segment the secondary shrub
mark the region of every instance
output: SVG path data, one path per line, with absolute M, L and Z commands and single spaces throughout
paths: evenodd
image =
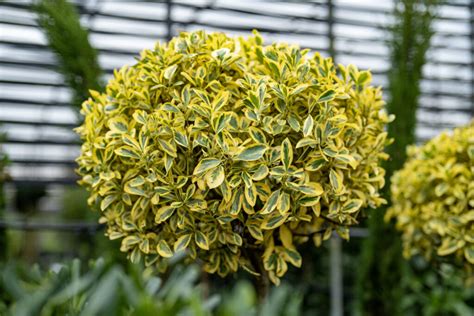
M 403 233 L 404 256 L 409 257 L 420 254 L 432 260 L 435 255 L 442 256 L 450 256 L 455 260 L 459 260 L 467 265 L 474 265 L 474 120 L 468 126 L 456 129 L 451 133 L 445 132 L 420 147 L 413 146 L 408 148 L 408 159 L 403 168 L 393 175 L 391 188 L 393 205 L 387 214 L 387 218 L 396 218 L 397 222 L 396 226 Z
M 78 172 L 82 177 L 81 183 L 91 191 L 89 203 L 102 211 L 102 223 L 107 223 L 107 234 L 111 239 L 122 238 L 122 251 L 126 251 L 133 262 L 145 256 L 145 262 L 164 269 L 168 257 L 185 248 L 189 260 L 202 260 L 205 271 L 225 276 L 241 267 L 255 274 L 267 273 L 275 284 L 287 270 L 287 262 L 299 268 L 302 259 L 295 246 L 312 238 L 317 245 L 329 238 L 334 229 L 344 238 L 349 238 L 349 227 L 356 224 L 363 208 L 378 206 L 384 202 L 378 191 L 384 184 L 384 171 L 379 162 L 388 156 L 382 152 L 387 141 L 384 126 L 390 120 L 383 110 L 382 89 L 370 86 L 371 74 L 353 67 L 338 66 L 338 74 L 331 60 L 316 54 L 308 58 L 308 51 L 285 44 L 264 45 L 258 33 L 248 39 L 228 37 L 224 34 L 183 33 L 166 44 L 158 43 L 153 50 L 144 50 L 135 65 L 116 71 L 103 94 L 92 92 L 92 98 L 83 103 L 84 124 L 77 130 L 83 141 Z

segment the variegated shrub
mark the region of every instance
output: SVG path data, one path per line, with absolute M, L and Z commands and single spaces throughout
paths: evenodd
M 404 255 L 408 257 L 419 254 L 432 259 L 435 255 L 442 256 L 450 256 L 454 260 L 459 260 L 467 265 L 474 265 L 474 120 L 468 126 L 456 129 L 451 133 L 445 132 L 420 147 L 411 146 L 408 150 L 408 159 L 402 170 L 394 174 L 391 186 L 393 205 L 387 214 L 387 218 L 397 218 L 397 227 L 403 234 Z
M 136 64 L 116 71 L 104 94 L 94 93 L 83 105 L 84 124 L 77 130 L 83 140 L 82 153 L 78 160 L 81 183 L 91 191 L 89 203 L 102 211 L 102 223 L 107 223 L 107 234 L 111 239 L 122 238 L 122 249 L 134 262 L 144 257 L 146 263 L 164 269 L 168 256 L 185 249 L 189 259 L 202 261 L 205 271 L 223 276 L 242 268 L 254 273 L 266 273 L 275 284 L 287 270 L 287 262 L 299 268 L 302 259 L 295 246 L 311 239 L 318 245 L 336 230 L 343 238 L 349 238 L 349 226 L 356 225 L 363 208 L 378 206 L 385 201 L 378 194 L 384 183 L 384 172 L 379 162 L 388 157 L 382 152 L 387 141 L 384 126 L 390 120 L 384 112 L 381 89 L 370 86 L 371 74 L 353 67 L 338 66 L 338 73 L 331 60 L 317 54 L 308 58 L 307 51 L 285 44 L 264 45 L 258 33 L 247 39 L 195 32 L 183 33 L 166 44 L 157 44 L 153 50 L 144 50 Z

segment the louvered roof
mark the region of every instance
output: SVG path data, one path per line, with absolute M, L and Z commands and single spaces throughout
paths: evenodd
M 83 25 L 91 30 L 91 43 L 99 50 L 100 62 L 108 77 L 115 68 L 131 63 L 142 49 L 151 48 L 156 41 L 162 41 L 182 30 L 197 30 L 222 31 L 235 35 L 248 35 L 253 28 L 259 30 L 267 41 L 284 41 L 298 44 L 327 55 L 332 40 L 337 62 L 355 64 L 361 68 L 370 68 L 374 74 L 374 84 L 387 86 L 386 73 L 389 67 L 386 27 L 394 20 L 390 14 L 393 4 L 392 0 L 376 1 L 327 0 L 298 2 L 214 0 L 192 0 L 154 1 L 97 0 L 75 2 L 80 9 Z M 35 14 L 29 9 L 31 1 L 0 1 L 0 129 L 8 134 L 3 146 L 12 161 L 10 172 L 16 182 L 72 183 L 75 178 L 73 171 L 75 158 L 79 149 L 77 136 L 70 130 L 76 125 L 77 117 L 69 105 L 70 93 L 57 69 L 55 56 L 49 49 L 44 35 L 37 26 Z M 473 22 L 474 0 L 451 0 L 441 6 L 434 27 L 436 31 L 428 56 L 429 62 L 425 67 L 418 119 L 417 136 L 420 142 L 435 135 L 441 130 L 467 123 L 473 116 L 474 73 Z M 329 2 L 332 6 L 332 15 L 329 9 Z

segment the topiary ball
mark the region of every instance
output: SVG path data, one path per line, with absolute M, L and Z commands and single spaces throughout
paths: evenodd
M 370 86 L 371 74 L 353 67 L 334 66 L 331 60 L 287 44 L 264 45 L 258 33 L 247 39 L 229 37 L 220 33 L 209 34 L 201 32 L 182 33 L 167 44 L 158 43 L 153 50 L 144 50 L 136 64 L 115 72 L 104 93 L 91 92 L 92 98 L 83 103 L 84 124 L 77 129 L 83 141 L 82 152 L 78 160 L 81 183 L 92 193 L 88 202 L 102 212 L 102 222 L 107 224 L 107 235 L 112 239 L 123 238 L 121 250 L 128 253 L 133 262 L 145 256 L 145 262 L 164 269 L 168 257 L 184 249 L 190 261 L 199 259 L 207 272 L 223 276 L 242 268 L 256 274 L 267 274 L 275 284 L 287 270 L 287 262 L 299 267 L 302 260 L 295 246 L 312 238 L 317 245 L 329 238 L 334 229 L 344 238 L 349 238 L 349 227 L 357 224 L 363 208 L 378 206 L 384 202 L 378 191 L 384 184 L 384 172 L 379 163 L 388 156 L 383 152 L 387 139 L 384 126 L 390 120 L 383 110 L 382 89 Z
M 429 259 L 434 259 L 438 256 L 450 256 L 452 260 L 461 262 L 467 265 L 474 265 L 474 121 L 465 127 L 456 129 L 451 133 L 445 132 L 420 147 L 413 146 L 408 148 L 408 158 L 403 168 L 393 175 L 391 188 L 393 205 L 387 213 L 387 217 L 396 219 L 396 226 L 402 233 L 404 252 L 404 256 L 422 255 Z

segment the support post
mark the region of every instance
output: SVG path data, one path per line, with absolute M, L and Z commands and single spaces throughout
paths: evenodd
M 343 277 L 342 254 L 341 238 L 334 233 L 330 241 L 330 302 L 331 316 L 342 316 L 344 311 L 343 302 Z M 336 65 L 335 37 L 334 34 L 334 4 L 332 0 L 327 0 L 327 6 L 328 14 L 327 12 L 328 29 L 327 33 L 328 41 L 328 54 L 333 60 Z
M 172 13 L 172 0 L 166 0 L 166 26 L 167 30 L 166 35 L 166 40 L 169 41 L 172 39 L 173 35 L 173 31 L 172 26 L 173 28 Z
M 471 118 L 474 117 L 474 0 L 471 0 L 470 3 L 470 51 L 471 59 L 470 63 L 471 69 L 471 101 L 471 108 L 470 112 Z
M 342 254 L 342 242 L 340 237 L 334 234 L 331 238 L 330 243 L 330 288 L 331 316 L 343 316 L 343 277 Z

